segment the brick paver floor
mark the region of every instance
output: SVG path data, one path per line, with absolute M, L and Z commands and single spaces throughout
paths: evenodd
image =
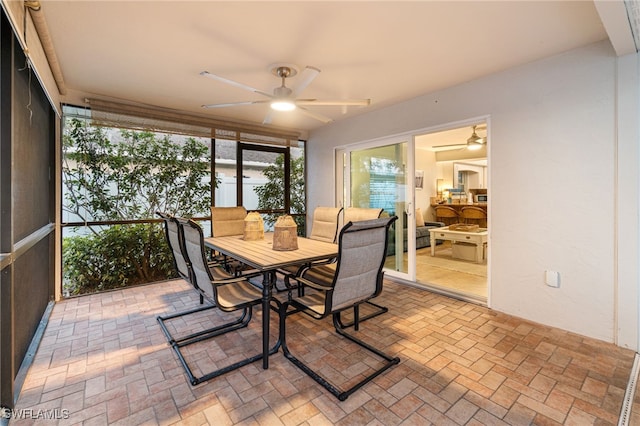
M 359 337 L 399 357 L 402 361 L 341 403 L 283 357 L 282 351 L 270 357 L 270 369 L 262 370 L 260 361 L 200 385 L 192 387 L 156 321 L 156 316 L 197 306 L 198 298 L 185 281 L 177 280 L 65 300 L 56 304 L 16 406 L 16 413 L 24 418 L 11 420 L 11 425 L 40 423 L 45 415 L 59 417 L 45 424 L 128 425 L 146 424 L 225 425 L 489 425 L 616 424 L 635 353 L 610 344 L 495 312 L 487 308 L 418 289 L 389 282 L 378 299 L 390 312 L 361 324 Z M 360 348 L 335 335 L 330 319 L 317 321 L 298 313 L 287 320 L 288 340 L 292 351 L 321 371 L 324 376 L 339 384 L 348 383 L 378 361 L 363 354 Z M 260 350 L 261 312 L 258 308 L 250 325 L 243 330 L 193 345 L 184 351 L 198 374 L 221 366 L 238 356 Z M 230 315 L 211 310 L 171 324 L 176 333 L 199 329 Z M 277 315 L 272 313 L 271 341 L 277 338 Z

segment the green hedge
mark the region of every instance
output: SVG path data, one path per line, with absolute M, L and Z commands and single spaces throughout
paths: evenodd
M 167 244 L 163 227 L 159 224 L 113 225 L 93 235 L 65 237 L 63 243 L 63 263 L 64 279 L 63 290 L 70 295 L 85 294 L 168 279 L 177 277 L 173 263 L 172 255 Z

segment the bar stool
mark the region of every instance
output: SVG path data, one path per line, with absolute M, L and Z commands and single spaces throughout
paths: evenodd
M 455 209 L 449 206 L 438 205 L 434 207 L 436 218 L 437 221 L 445 223 L 446 225 L 450 225 L 458 222 L 459 215 Z
M 478 224 L 480 227 L 485 228 L 487 227 L 487 214 L 485 210 L 479 207 L 471 206 L 464 206 L 460 212 L 460 216 L 464 223 L 474 224 Z

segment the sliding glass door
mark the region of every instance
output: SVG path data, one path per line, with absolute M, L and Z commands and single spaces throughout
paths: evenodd
M 385 273 L 389 276 L 410 282 L 433 291 L 483 303 L 487 302 L 488 288 L 486 255 L 488 247 L 484 248 L 483 261 L 479 262 L 474 259 L 468 260 L 462 252 L 470 246 L 461 244 L 454 249 L 450 241 L 438 239 L 432 248 L 429 230 L 437 226 L 434 222 L 442 222 L 435 214 L 434 207 L 443 203 L 449 203 L 459 208 L 463 206 L 459 200 L 442 201 L 443 194 L 455 193 L 459 189 L 485 196 L 474 199 L 474 204 L 487 209 L 487 148 L 471 151 L 466 149 L 466 141 L 473 131 L 483 132 L 486 127 L 486 119 L 476 120 L 437 130 L 424 129 L 416 132 L 343 147 L 336 151 L 336 205 L 344 207 L 369 207 L 384 208 L 383 214 L 399 216 L 389 235 Z
M 415 239 L 407 236 L 415 234 L 415 227 L 407 226 L 413 218 L 413 213 L 411 208 L 413 196 L 413 165 L 408 163 L 409 142 L 405 140 L 385 140 L 364 146 L 347 149 L 338 153 L 336 157 L 338 164 L 337 181 L 342 180 L 343 193 L 338 192 L 339 203 L 346 207 L 377 208 L 384 209 L 382 215 L 397 216 L 398 220 L 394 224 L 389 234 L 387 257 L 385 268 L 389 273 L 411 280 L 409 260 L 405 254 L 415 252 Z

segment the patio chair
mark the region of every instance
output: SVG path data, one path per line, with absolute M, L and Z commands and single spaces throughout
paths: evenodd
M 209 302 L 210 306 L 168 316 L 157 318 L 166 337 L 179 359 L 192 385 L 196 385 L 263 358 L 261 352 L 225 367 L 220 368 L 196 378 L 181 351 L 183 347 L 215 337 L 247 326 L 252 318 L 252 308 L 262 302 L 262 292 L 249 282 L 248 278 L 231 275 L 221 267 L 209 267 L 204 249 L 204 237 L 201 227 L 193 221 L 180 218 L 172 218 L 178 225 L 179 234 L 187 263 L 190 267 L 190 275 L 194 289 L 199 293 L 201 300 L 205 299 Z M 172 336 L 165 324 L 165 321 L 215 307 L 225 312 L 241 311 L 241 315 L 237 318 L 223 324 L 179 338 Z
M 164 222 L 164 227 L 166 239 L 173 256 L 174 265 L 180 277 L 190 283 L 191 283 L 191 279 L 189 270 L 189 266 L 184 256 L 184 250 L 181 244 L 179 233 L 179 227 L 177 221 L 170 215 L 168 213 L 157 211 L 156 214 L 162 218 Z
M 186 250 L 184 246 L 184 239 L 182 236 L 182 230 L 179 225 L 177 218 L 167 213 L 158 211 L 156 214 L 161 217 L 164 222 L 164 229 L 169 247 L 173 256 L 173 264 L 180 277 L 193 286 L 193 278 L 191 272 L 191 265 L 187 258 Z M 163 318 L 168 319 L 175 318 L 215 307 L 216 306 L 206 306 L 199 308 L 171 315 Z M 204 304 L 204 298 L 200 295 L 200 305 Z M 211 268 L 217 264 L 214 262 L 208 262 Z
M 184 246 L 184 241 L 181 234 L 182 233 L 177 218 L 165 212 L 156 211 L 156 214 L 162 218 L 164 222 L 164 227 L 166 239 L 172 255 L 174 266 L 179 276 L 193 286 L 193 279 L 191 275 L 191 266 L 186 257 L 186 250 Z M 216 260 L 208 262 L 209 267 L 220 266 Z M 200 297 L 200 303 L 204 305 L 204 298 Z M 208 307 L 204 307 L 203 309 L 208 309 Z
M 247 215 L 247 211 L 243 206 L 227 207 L 218 207 L 212 206 L 211 209 L 211 236 L 216 237 L 239 235 L 242 236 L 244 232 L 244 220 Z M 234 259 L 229 259 L 226 255 L 218 253 L 214 253 L 214 258 L 221 263 L 227 271 L 231 272 L 235 275 L 240 275 L 247 269 L 245 265 Z M 254 271 L 248 271 L 250 274 Z
M 285 357 L 293 363 L 340 400 L 344 401 L 354 392 L 394 365 L 399 363 L 399 358 L 388 355 L 344 331 L 340 324 L 340 314 L 347 309 L 355 309 L 355 331 L 359 330 L 358 311 L 360 305 L 380 294 L 383 287 L 383 265 L 386 257 L 387 235 L 390 224 L 398 218 L 394 217 L 347 223 L 339 234 L 339 251 L 336 264 L 313 266 L 305 271 L 298 279 L 310 290 L 303 296 L 292 298 L 280 305 L 280 341 Z M 337 333 L 383 359 L 383 365 L 347 389 L 343 391 L 321 376 L 292 354 L 286 342 L 286 318 L 298 312 L 302 312 L 316 319 L 322 319 L 330 315 L 333 317 L 333 325 Z M 294 309 L 288 312 L 289 305 Z
M 324 207 L 320 206 L 315 208 L 313 217 L 311 233 L 308 238 L 331 243 L 335 243 L 337 236 L 338 226 L 341 212 L 344 210 L 340 207 Z
M 384 209 L 380 208 L 368 208 L 352 207 L 348 207 L 344 209 L 344 223 L 368 220 L 379 218 L 382 213 Z
M 169 214 L 159 211 L 155 213 L 162 218 L 164 222 L 164 229 L 168 245 L 173 256 L 174 265 L 180 277 L 195 287 L 190 263 L 187 257 L 182 230 L 177 219 Z M 204 305 L 204 297 L 200 294 L 200 304 L 204 306 L 192 309 L 165 316 L 158 316 L 157 318 L 162 328 L 170 343 L 174 341 L 164 323 L 173 319 L 215 308 L 215 304 L 209 303 Z M 194 333 L 181 339 L 193 339 L 203 334 L 201 333 Z M 202 333 L 206 334 L 209 330 L 206 330 Z
M 376 219 L 380 217 L 385 209 L 381 208 L 372 208 L 350 207 L 344 208 L 344 223 L 353 222 Z M 388 308 L 368 300 L 367 305 L 374 307 L 374 311 L 360 318 L 359 321 L 363 321 L 388 312 Z M 343 328 L 353 326 L 355 322 L 355 317 L 356 313 L 354 311 L 354 320 L 346 323 L 340 323 Z
M 216 237 L 232 235 L 243 235 L 244 229 L 244 220 L 247 215 L 247 211 L 243 206 L 227 207 L 218 207 L 212 206 L 211 209 L 212 222 L 211 220 L 212 232 L 212 236 Z
M 313 218 L 311 232 L 308 238 L 331 243 L 335 243 L 337 234 L 341 211 L 344 210 L 340 207 L 326 207 L 320 206 L 315 208 Z M 299 265 L 280 269 L 277 271 L 284 276 L 285 287 L 285 291 L 289 291 L 298 288 L 298 284 L 293 285 L 290 280 L 300 273 L 301 268 L 309 267 L 310 265 Z M 332 263 L 336 259 L 331 259 L 321 263 Z

